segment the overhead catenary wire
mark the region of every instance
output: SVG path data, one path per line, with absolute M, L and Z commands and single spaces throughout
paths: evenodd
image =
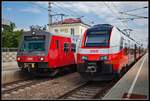
M 124 19 L 124 15 L 118 14 L 120 13 L 119 12 L 117 9 L 118 9 L 114 3 L 112 2 L 113 7 L 114 7 L 117 12 L 117 14 L 121 15 L 119 16 L 123 16 Z M 128 28 L 126 29 L 129 29 L 128 26 L 127 22 L 126 24 L 125 21 L 123 21 L 121 22 L 125 24 L 124 25 Z
M 73 13 L 68 15 L 68 16 L 71 15 L 69 16 L 74 16 L 78 18 L 80 18 L 84 17 L 84 19 L 88 19 L 86 20 L 90 22 L 89 23 L 94 21 L 89 21 L 90 20 L 81 15 L 77 14 L 78 13 L 68 8 L 64 8 L 60 6 L 63 4 L 61 4 L 57 2 L 58 3 L 54 3 L 55 6 L 59 8 L 65 12 L 69 13 Z
M 104 5 L 114 14 L 116 15 L 114 16 L 123 26 L 127 27 L 123 22 L 117 19 L 118 18 L 118 14 L 111 9 L 113 8 L 110 8 L 104 1 Z
M 142 7 L 130 10 L 126 11 L 119 12 L 120 14 L 125 15 L 132 16 L 136 18 L 130 18 L 132 19 L 128 18 L 128 19 L 132 20 L 137 19 L 147 19 L 149 18 L 145 16 L 141 16 L 136 14 L 133 14 L 129 13 L 131 14 L 127 13 L 130 12 L 137 10 L 135 11 L 142 9 L 148 8 L 149 7 L 146 6 Z M 125 18 L 121 18 L 119 19 L 123 19 Z
M 123 15 L 123 19 L 140 19 L 138 18 L 125 18 L 123 14 L 122 17 Z M 117 8 L 117 6 L 113 3 L 112 3 L 115 8 Z M 147 8 L 145 7 L 147 6 L 143 7 L 143 8 Z M 136 10 L 138 10 L 137 8 Z M 134 10 L 135 10 L 135 9 L 134 8 Z M 133 11 L 133 10 L 132 9 L 132 11 Z M 121 14 L 120 13 L 120 15 L 121 15 Z M 133 29 L 132 28 L 132 30 L 133 30 Z M 132 32 L 132 34 L 133 34 L 133 33 Z M 134 33 L 134 35 L 135 35 L 135 34 Z M 138 43 L 139 43 L 139 42 L 138 41 Z
M 74 12 L 71 10 L 67 8 L 65 10 L 62 6 L 61 8 L 61 4 L 57 2 L 58 3 L 54 3 L 55 6 L 59 8 L 65 12 L 69 13 L 73 13 L 68 15 L 73 16 L 79 17 L 77 16 L 80 16 L 75 13 L 77 12 Z M 69 11 L 71 12 L 68 12 Z
M 32 4 L 40 8 L 41 8 L 47 12 L 48 10 L 48 8 L 46 8 L 35 3 L 31 2 L 26 2 Z M 52 11 L 50 12 L 56 13 L 58 12 Z

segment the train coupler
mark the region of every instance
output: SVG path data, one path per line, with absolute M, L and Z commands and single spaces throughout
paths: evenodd
M 93 72 L 91 73 L 97 72 L 97 67 L 95 66 L 87 66 L 86 72 Z

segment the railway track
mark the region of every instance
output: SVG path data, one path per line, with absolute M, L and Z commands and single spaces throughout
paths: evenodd
M 117 82 L 115 81 L 105 81 L 101 82 L 87 82 L 76 88 L 68 92 L 57 98 L 58 99 L 68 99 L 77 100 L 81 99 L 79 100 L 88 99 L 96 99 L 96 98 L 100 99 L 106 92 L 107 91 Z
M 68 73 L 62 72 L 63 73 L 56 75 L 58 76 L 52 77 L 48 77 L 44 78 L 46 77 L 42 78 L 44 77 L 36 78 L 34 77 L 36 76 L 31 77 L 30 79 L 26 79 L 12 82 L 11 83 L 3 84 L 1 88 L 2 88 L 2 95 L 6 95 L 4 94 L 8 95 L 6 94 L 11 94 L 11 93 L 16 91 L 16 92 L 20 90 L 18 89 L 25 89 L 27 87 L 31 87 L 33 85 L 40 84 L 40 83 L 55 79 L 60 78 L 66 75 L 66 76 L 72 73 L 74 73 L 74 71 Z
M 38 84 L 38 83 L 43 82 L 49 80 L 50 80 L 50 78 L 47 78 L 43 79 L 37 79 L 23 80 L 19 81 L 10 83 L 6 85 L 3 85 L 2 88 L 2 94 L 8 94 L 14 91 L 16 91 L 20 89 L 25 89 L 23 88 L 27 87 Z

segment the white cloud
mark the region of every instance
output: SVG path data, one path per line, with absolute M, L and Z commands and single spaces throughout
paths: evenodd
M 37 4 L 43 4 L 41 5 L 45 4 L 43 5 L 48 5 L 48 2 L 46 1 L 44 2 L 40 1 L 36 1 L 38 2 L 33 2 Z
M 21 12 L 32 13 L 42 13 L 42 12 L 39 8 L 35 7 L 29 7 L 27 8 L 22 9 L 18 10 Z
M 7 7 L 6 10 L 11 11 L 14 9 L 11 7 Z

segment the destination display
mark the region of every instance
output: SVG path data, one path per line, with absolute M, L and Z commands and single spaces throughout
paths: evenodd
M 24 40 L 28 41 L 37 40 L 45 40 L 45 36 L 43 35 L 40 35 L 36 36 L 24 36 Z
M 86 33 L 92 35 L 95 34 L 109 34 L 110 31 L 104 30 L 95 30 L 91 31 L 89 31 Z
M 87 34 L 108 34 L 108 31 L 92 31 Z

